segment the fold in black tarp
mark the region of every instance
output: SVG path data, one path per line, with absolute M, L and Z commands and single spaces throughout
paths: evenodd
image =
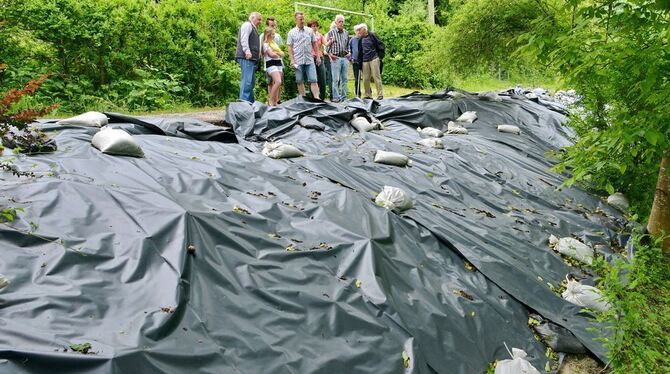
M 611 256 L 606 244 L 616 239 L 622 223 L 599 199 L 575 188 L 556 190 L 562 178 L 550 172 L 546 152 L 571 143 L 561 115 L 531 101 L 504 97 L 502 102 L 485 102 L 468 95 L 463 99 L 419 94 L 380 102 L 358 100 L 336 105 L 298 100 L 270 109 L 260 104 L 234 103 L 228 107 L 226 120 L 234 129 L 239 145 L 227 135 L 197 138 L 201 122 L 163 118 L 153 122 L 112 115 L 114 125 L 133 133 L 147 156 L 140 159 L 103 155 L 89 145 L 95 129 L 46 126 L 60 148 L 53 154 L 17 158 L 18 167 L 35 171 L 37 177 L 29 179 L 2 175 L 0 197 L 24 209 L 15 222 L 0 226 L 0 270 L 12 283 L 0 293 L 0 361 L 0 372 L 81 372 L 404 373 L 483 373 L 490 362 L 508 357 L 505 345 L 524 349 L 537 369 L 545 370 L 545 348 L 527 324 L 531 311 L 570 331 L 590 351 L 604 360 L 605 351 L 596 337 L 607 331 L 588 315 L 550 290 L 570 273 L 591 279 L 588 271 L 568 266 L 546 246 L 546 237 L 575 235 L 590 244 L 602 243 L 601 255 Z M 442 127 L 466 110 L 476 110 L 480 119 L 467 125 L 470 135 L 444 137 L 444 150 L 420 148 L 417 126 Z M 371 197 L 385 185 L 400 187 L 412 195 L 415 207 L 399 215 L 375 205 Z M 300 148 L 307 156 L 288 160 L 272 160 L 261 155 L 262 141 L 279 139 Z M 347 124 L 354 114 L 366 112 L 385 122 L 385 130 L 360 134 Z M 404 153 L 413 161 L 412 167 L 400 168 L 371 162 L 377 149 Z M 518 125 L 523 135 L 496 133 L 497 123 Z M 307 116 L 324 125 L 325 131 L 302 128 L 298 121 Z M 91 354 L 63 351 L 72 343 L 91 343 Z M 410 356 L 408 369 L 403 366 L 402 351 Z M 185 132 L 189 137 L 167 136 Z

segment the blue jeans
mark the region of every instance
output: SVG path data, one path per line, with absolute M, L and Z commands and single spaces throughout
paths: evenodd
M 347 95 L 347 90 L 348 60 L 343 57 L 339 57 L 331 62 L 332 76 L 332 85 L 333 99 L 341 101 L 346 99 Z
M 295 76 L 297 84 L 302 84 L 304 80 L 304 75 L 307 75 L 307 83 L 317 83 L 317 74 L 314 62 L 311 64 L 306 64 L 298 65 L 296 69 Z
M 238 58 L 237 60 L 241 67 L 241 75 L 240 86 L 239 99 L 247 101 L 253 104 L 254 100 L 253 91 L 255 84 L 255 74 L 257 62 L 253 60 Z

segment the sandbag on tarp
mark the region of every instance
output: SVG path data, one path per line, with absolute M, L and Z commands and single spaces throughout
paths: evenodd
M 20 168 L 32 167 L 42 177 L 28 180 L 2 175 L 0 194 L 26 203 L 16 222 L 0 228 L 0 247 L 12 256 L 0 255 L 0 272 L 13 282 L 0 293 L 0 359 L 8 372 L 257 372 L 482 373 L 492 361 L 508 358 L 503 342 L 529 353 L 526 359 L 537 368 L 546 367 L 545 349 L 528 326 L 529 309 L 572 332 L 591 352 L 604 359 L 606 353 L 597 338 L 605 328 L 552 290 L 573 269 L 545 245 L 549 234 L 577 236 L 590 246 L 600 240 L 615 240 L 617 211 L 582 191 L 568 187 L 556 192 L 562 176 L 550 174 L 546 151 L 570 143 L 570 132 L 561 126 L 562 116 L 526 99 L 491 103 L 468 96 L 453 100 L 445 94 L 415 95 L 380 102 L 355 100 L 339 105 L 296 99 L 269 110 L 263 104 L 232 103 L 225 112 L 240 144 L 200 141 L 154 134 L 138 135 L 148 159 L 110 158 L 90 148 L 91 129 L 67 127 L 53 133 L 63 150 L 15 161 Z M 449 137 L 444 149 L 420 147 L 417 127 L 439 126 L 467 111 L 476 111 L 479 116 L 468 137 Z M 414 208 L 395 214 L 375 204 L 374 197 L 385 185 L 403 188 L 412 198 Z M 261 139 L 299 145 L 306 157 L 275 161 L 262 155 Z M 347 124 L 353 116 L 366 110 L 385 123 L 385 131 L 360 133 Z M 396 168 L 372 163 L 369 156 L 380 149 L 410 156 L 412 168 Z M 525 136 L 499 136 L 495 123 L 516 123 Z M 324 123 L 325 131 L 308 130 L 297 123 L 305 115 Z M 69 345 L 91 343 L 89 354 L 73 351 Z
M 143 148 L 152 159 L 108 158 L 91 149 L 89 129 L 64 129 L 55 134 L 64 151 L 30 158 L 36 172 L 49 170 L 44 177 L 32 180 L 5 178 L 0 183 L 0 192 L 30 202 L 12 228 L 0 226 L 0 271 L 13 281 L 0 295 L 0 359 L 7 360 L 0 369 L 14 373 L 56 371 L 73 373 L 182 372 L 323 372 L 406 373 L 405 361 L 414 373 L 432 373 L 448 366 L 455 373 L 482 372 L 495 357 L 504 357 L 500 341 L 507 341 L 539 358 L 545 354 L 526 327 L 526 308 L 468 265 L 461 257 L 423 228 L 388 211 L 361 194 L 310 172 L 294 162 L 271 160 L 240 145 L 141 134 Z M 88 354 L 72 351 L 70 344 L 92 344 Z
M 296 162 L 310 171 L 367 195 L 377 192 L 384 185 L 395 185 L 417 196 L 413 209 L 406 211 L 403 216 L 426 228 L 434 235 L 464 256 L 488 277 L 516 298 L 556 324 L 568 329 L 594 354 L 604 360 L 606 356 L 604 348 L 596 338 L 609 331 L 552 291 L 572 268 L 546 246 L 546 238 L 559 226 L 562 237 L 571 234 L 581 236 L 585 241 L 604 244 L 616 239 L 601 234 L 617 235 L 603 227 L 618 226 L 620 217 L 615 210 L 602 204 L 600 200 L 576 188 L 557 190 L 563 178 L 548 171 L 553 164 L 546 157 L 547 152 L 569 144 L 574 132 L 562 126 L 563 116 L 527 100 L 513 100 L 493 103 L 467 97 L 451 100 L 446 95 L 408 95 L 402 98 L 385 100 L 372 113 L 385 122 L 386 130 L 383 134 L 343 135 L 339 129 L 328 127 L 324 133 L 316 134 L 293 129 L 284 133 L 281 138 L 294 141 L 299 140 L 310 154 L 329 156 L 301 159 Z M 416 162 L 414 167 L 407 170 L 376 170 L 365 163 L 366 155 L 381 147 L 398 153 L 420 138 L 414 129 L 448 121 L 465 112 L 476 112 L 478 118 L 470 137 L 452 137 L 447 150 L 421 150 L 407 153 Z M 497 130 L 499 123 L 515 123 L 523 130 L 524 137 L 501 137 Z M 239 118 L 253 118 L 258 116 L 250 107 L 230 105 L 227 111 Z

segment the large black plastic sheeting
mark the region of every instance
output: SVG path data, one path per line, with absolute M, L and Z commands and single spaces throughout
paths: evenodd
M 562 126 L 565 116 L 524 98 L 504 96 L 502 102 L 483 101 L 472 95 L 454 99 L 445 94 L 414 94 L 396 99 L 333 104 L 297 99 L 272 109 L 261 104 L 233 103 L 227 108 L 226 119 L 234 131 L 184 119 L 150 119 L 108 114 L 113 125 L 132 133 L 146 155 L 145 159 L 104 155 L 89 145 L 96 129 L 42 125 L 59 145 L 56 153 L 17 157 L 15 165 L 36 174 L 35 178 L 4 176 L 0 183 L 2 204 L 23 207 L 16 221 L 0 225 L 0 272 L 12 282 L 0 294 L 0 372 L 88 372 L 395 373 L 483 373 L 492 360 L 509 358 L 505 345 L 525 350 L 536 369 L 545 369 L 545 348 L 528 325 L 529 312 L 538 314 L 575 347 L 575 339 L 602 361 L 607 354 L 597 337 L 609 334 L 606 327 L 552 291 L 569 272 L 593 284 L 590 271 L 569 266 L 547 246 L 548 235 L 574 236 L 598 248 L 601 256 L 613 257 L 608 245 L 617 241 L 623 222 L 612 209 L 578 188 L 557 189 L 564 177 L 551 173 L 547 152 L 570 144 L 571 131 Z M 445 136 L 445 149 L 426 149 L 414 143 L 421 138 L 415 127 L 432 126 L 446 130 L 446 122 L 469 110 L 476 110 L 480 119 L 468 125 L 469 135 Z M 372 196 L 387 184 L 410 192 L 416 207 L 398 215 L 374 204 Z M 264 141 L 279 140 L 299 147 L 307 156 L 282 161 L 260 155 Z M 385 130 L 358 134 L 347 122 L 357 113 L 372 115 L 384 122 Z M 414 164 L 403 168 L 372 163 L 376 149 L 408 154 Z M 522 135 L 497 133 L 496 124 L 519 125 Z M 71 351 L 70 344 L 91 343 L 89 354 Z

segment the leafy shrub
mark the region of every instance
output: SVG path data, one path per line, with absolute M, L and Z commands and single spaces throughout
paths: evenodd
M 12 89 L 7 92 L 0 94 L 0 139 L 2 140 L 1 151 L 5 146 L 13 149 L 17 152 L 33 153 L 53 150 L 54 148 L 45 134 L 39 130 L 35 129 L 31 129 L 27 126 L 33 122 L 36 117 L 49 113 L 56 107 L 52 106 L 44 108 L 18 108 L 23 98 L 33 95 L 46 79 L 49 75 L 44 75 L 38 79 L 29 82 L 21 89 Z
M 533 65 L 530 60 L 518 57 L 514 53 L 521 43 L 517 41 L 518 36 L 532 29 L 534 20 L 544 17 L 546 15 L 535 0 L 468 0 L 454 11 L 446 27 L 438 28 L 423 44 L 421 48 L 427 52 L 420 57 L 420 65 L 439 82 L 449 81 L 450 77 L 476 75 L 496 75 L 500 67 L 506 74 L 520 70 L 527 72 Z
M 378 34 L 386 47 L 386 55 L 384 60 L 383 77 L 384 83 L 407 87 L 425 87 L 432 83 L 431 79 L 426 71 L 418 66 L 417 58 L 423 53 L 422 48 L 423 42 L 431 36 L 435 28 L 428 25 L 425 21 L 407 17 L 397 17 L 389 20 L 380 26 Z
M 613 332 L 610 338 L 604 339 L 609 351 L 610 365 L 613 374 L 636 373 L 670 373 L 670 359 L 668 353 L 670 342 L 670 257 L 663 254 L 660 245 L 661 241 L 652 242 L 648 237 L 637 234 L 634 239 L 636 249 L 633 261 L 629 262 L 621 260 L 611 265 L 601 259 L 595 263 L 595 268 L 602 277 L 601 282 L 604 289 L 604 294 L 612 307 L 601 319 L 609 323 Z

